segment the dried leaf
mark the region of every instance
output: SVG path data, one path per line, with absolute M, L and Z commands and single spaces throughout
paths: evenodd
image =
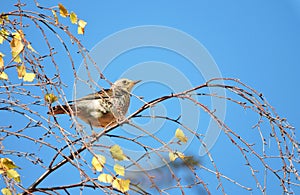
M 114 170 L 116 173 L 117 174 L 123 176 L 125 175 L 125 168 L 122 166 L 118 164 L 115 164 L 114 166 Z
M 129 190 L 130 182 L 130 180 L 128 179 L 124 180 L 124 179 L 117 178 L 113 181 L 112 185 L 113 187 L 119 190 L 124 193 L 125 192 Z
M 115 145 L 110 148 L 110 152 L 112 156 L 115 160 L 120 160 L 118 161 L 126 160 L 127 158 L 123 153 L 123 152 L 120 146 L 119 145 Z
M 101 174 L 98 176 L 98 180 L 101 182 L 108 183 L 112 183 L 113 179 L 113 177 L 109 174 L 103 174 L 105 173 Z
M 7 188 L 3 188 L 2 190 L 1 188 L 1 193 L 4 195 L 12 195 L 11 191 Z
M 74 12 L 71 12 L 70 16 L 70 20 L 72 24 L 77 24 L 77 19 L 78 21 L 77 16 Z
M 186 143 L 188 140 L 188 138 L 187 138 L 182 130 L 178 128 L 175 133 L 176 138 L 178 138 L 181 142 Z
M 23 81 L 32 82 L 34 79 L 36 75 L 33 73 L 28 73 L 26 72 L 23 78 Z
M 94 167 L 96 171 L 101 172 L 103 168 L 105 163 L 106 163 L 106 158 L 103 156 L 101 155 L 97 155 L 93 157 L 92 162 L 92 166 Z
M 84 34 L 85 28 L 85 27 L 87 24 L 88 23 L 83 20 L 79 20 L 78 23 L 78 34 Z
M 47 93 L 46 95 L 45 93 L 44 99 L 45 101 L 51 104 L 52 103 L 56 102 L 58 99 L 58 97 L 53 94 L 51 94 Z
M 62 17 L 66 17 L 70 14 L 68 14 L 68 10 L 60 3 L 58 4 L 59 8 L 60 14 Z

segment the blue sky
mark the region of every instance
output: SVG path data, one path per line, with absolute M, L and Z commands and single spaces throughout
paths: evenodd
M 212 1 L 208 2 L 202 1 L 192 1 L 188 3 L 176 1 L 175 2 L 167 1 L 162 2 L 158 1 L 145 2 L 137 1 L 124 2 L 116 1 L 112 1 L 109 3 L 88 3 L 80 1 L 75 4 L 66 2 L 64 3 L 68 9 L 75 10 L 78 15 L 86 20 L 88 24 L 85 35 L 82 39 L 87 48 L 91 48 L 105 37 L 120 30 L 141 25 L 163 25 L 176 28 L 189 34 L 195 38 L 205 46 L 216 62 L 221 72 L 224 77 L 236 77 L 263 93 L 270 102 L 276 109 L 280 115 L 288 118 L 291 123 L 297 125 L 296 113 L 299 113 L 299 104 L 297 104 L 297 99 L 298 93 L 297 86 L 299 79 L 298 75 L 299 71 L 297 66 L 300 59 L 298 53 L 300 45 L 299 28 L 300 22 L 299 3 L 296 1 L 250 1 L 245 2 L 231 1 Z
M 283 1 L 275 0 L 259 1 L 261 0 L 244 1 L 232 0 L 224 1 L 220 0 L 204 1 L 193 0 L 188 2 L 178 1 L 118 1 L 66 1 L 62 2 L 68 10 L 74 10 L 79 17 L 88 22 L 84 36 L 79 36 L 86 48 L 90 50 L 98 43 L 110 35 L 125 29 L 143 25 L 155 25 L 171 27 L 190 35 L 205 47 L 216 63 L 223 77 L 237 78 L 264 94 L 269 103 L 273 106 L 281 117 L 287 118 L 290 124 L 297 128 L 300 127 L 299 114 L 300 107 L 299 100 L 299 87 L 300 79 L 299 75 L 300 49 L 300 3 L 295 0 Z M 152 61 L 166 63 L 172 65 L 189 79 L 192 85 L 198 85 L 205 81 L 196 74 L 192 67 L 191 62 L 169 51 L 152 48 L 130 50 L 113 60 L 105 72 L 108 79 L 115 80 L 124 72 L 140 63 Z M 225 173 L 231 174 L 240 181 L 247 182 L 248 176 L 243 177 L 237 170 L 236 166 L 242 166 L 242 161 L 237 160 L 232 156 L 228 157 L 224 150 L 229 151 L 233 150 L 231 146 L 222 141 L 225 136 L 221 134 L 220 138 L 213 149 L 216 159 L 222 161 L 221 167 L 226 168 Z M 236 115 L 235 107 L 228 106 L 226 121 L 235 129 L 241 131 L 250 130 L 257 116 L 246 113 L 250 120 Z M 167 86 L 159 86 L 151 84 L 136 89 L 136 94 L 145 96 L 145 100 L 150 100 L 162 94 L 168 94 L 170 90 Z M 231 185 L 227 185 L 229 194 L 250 194 Z M 65 76 L 68 85 L 72 86 L 72 75 L 68 74 Z M 272 185 L 269 189 L 270 194 L 276 194 L 278 187 Z M 72 99 L 72 91 L 71 87 L 65 91 L 68 98 Z M 81 62 L 79 58 L 75 57 L 75 65 L 78 69 Z M 211 180 L 211 176 L 201 172 L 201 175 Z M 57 4 L 54 2 L 46 2 L 51 6 Z M 38 50 L 38 46 L 33 42 L 33 46 Z M 145 93 L 145 91 L 152 91 L 156 93 Z M 220 190 L 214 193 L 212 194 L 220 194 Z M 252 194 L 259 194 L 257 190 Z M 136 103 L 132 107 L 138 107 Z M 241 135 L 247 136 L 245 132 Z M 65 62 L 60 58 L 61 63 Z

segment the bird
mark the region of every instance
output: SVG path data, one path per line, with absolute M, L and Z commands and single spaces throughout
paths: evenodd
M 134 81 L 126 78 L 122 78 L 113 83 L 110 89 L 104 89 L 95 93 L 88 95 L 74 101 L 70 101 L 68 105 L 59 105 L 52 107 L 48 113 L 52 115 L 67 114 L 72 114 L 76 116 L 88 124 L 92 127 L 98 127 L 105 128 L 110 126 L 124 119 L 129 107 L 130 102 L 131 92 L 134 86 L 142 80 Z

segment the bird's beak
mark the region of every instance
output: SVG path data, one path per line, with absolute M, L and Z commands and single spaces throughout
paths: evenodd
M 138 81 L 133 81 L 131 82 L 129 87 L 129 91 L 131 91 L 134 86 L 142 80 L 136 80 Z
M 140 80 L 136 80 L 138 81 L 133 81 L 133 84 L 136 85 L 138 83 L 142 81 Z

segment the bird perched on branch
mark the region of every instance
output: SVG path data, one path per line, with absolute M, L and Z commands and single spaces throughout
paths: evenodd
M 85 122 L 95 127 L 107 127 L 114 124 L 119 120 L 123 120 L 128 109 L 130 102 L 130 93 L 132 89 L 140 80 L 136 81 L 129 80 L 124 78 L 125 79 L 120 79 L 115 82 L 110 89 L 106 89 L 83 97 L 77 100 L 71 101 L 69 105 L 59 105 L 52 107 L 50 112 L 47 113 L 52 115 L 63 114 L 69 114 L 73 113 L 73 115 L 78 117 Z

